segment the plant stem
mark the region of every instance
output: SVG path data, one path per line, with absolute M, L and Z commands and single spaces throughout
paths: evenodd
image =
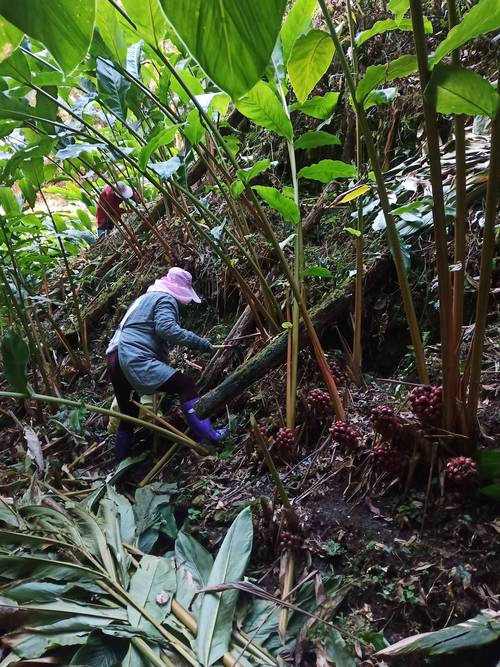
M 489 172 L 486 199 L 486 208 L 482 247 L 480 273 L 479 289 L 476 306 L 476 314 L 474 334 L 472 344 L 467 404 L 467 422 L 469 435 L 473 435 L 475 431 L 480 391 L 482 358 L 483 354 L 493 264 L 495 253 L 495 234 L 496 212 L 498 193 L 498 183 L 500 175 L 500 106 L 493 124 L 492 131 Z M 500 76 L 499 74 L 497 89 L 500 94 Z
M 410 0 L 411 18 L 419 72 L 423 107 L 427 138 L 427 148 L 433 198 L 432 214 L 433 218 L 439 292 L 442 365 L 444 427 L 451 430 L 454 426 L 458 385 L 456 381 L 456 346 L 453 336 L 453 325 L 452 298 L 448 256 L 444 197 L 440 153 L 440 144 L 436 112 L 425 97 L 425 90 L 430 77 L 424 27 L 424 21 L 421 0 Z
M 357 229 L 360 234 L 355 240 L 356 256 L 355 294 L 354 315 L 353 352 L 352 357 L 353 371 L 357 382 L 361 380 L 362 362 L 362 314 L 364 259 L 364 225 L 362 200 L 358 197 L 357 204 Z M 351 48 L 354 81 L 357 87 L 359 77 L 359 71 L 357 47 L 355 37 L 355 29 L 350 0 L 346 0 L 346 4 Z M 356 114 L 356 164 L 359 178 L 363 169 L 363 161 L 362 138 L 358 114 Z
M 300 310 L 296 298 L 293 303 L 292 314 L 292 328 L 289 334 L 290 340 L 290 348 L 288 357 L 287 378 L 286 423 L 288 428 L 295 429 L 298 374 L 299 347 L 299 332 Z M 302 222 L 299 218 L 295 231 L 294 266 L 294 279 L 303 297 L 304 295 L 302 273 L 304 269 L 304 255 Z M 293 141 L 287 140 L 287 145 L 294 195 L 294 201 L 300 211 L 300 203 L 295 151 Z M 291 121 L 290 113 L 287 102 L 279 76 L 275 68 L 277 88 L 280 94 L 283 108 L 286 116 Z
M 52 404 L 63 405 L 75 408 L 84 408 L 90 412 L 101 414 L 119 419 L 150 430 L 155 431 L 167 439 L 191 449 L 204 456 L 209 454 L 208 450 L 201 445 L 194 446 L 184 437 L 182 438 L 177 434 L 167 430 L 150 422 L 129 416 L 122 413 L 94 405 L 54 396 L 38 394 L 39 393 L 23 394 L 18 392 L 0 391 L 0 398 L 11 398 L 21 400 L 32 400 Z
M 424 351 L 410 287 L 401 249 L 399 234 L 390 211 L 390 205 L 377 152 L 363 106 L 356 98 L 356 85 L 348 62 L 326 5 L 325 0 L 319 0 L 322 11 L 336 49 L 346 81 L 359 122 L 372 168 L 375 176 L 380 203 L 383 211 L 387 227 L 387 233 L 389 244 L 397 272 L 403 302 L 415 355 L 418 373 L 420 380 L 423 384 L 428 384 L 429 380 Z
M 277 493 L 280 498 L 283 505 L 286 509 L 291 510 L 292 506 L 280 477 L 270 453 L 265 440 L 260 430 L 253 413 L 250 413 L 250 421 L 253 431 L 265 460 L 266 464 L 273 479 Z
M 468 208 L 467 203 L 466 180 L 466 154 L 465 115 L 456 115 L 454 120 L 456 161 L 455 188 L 456 197 L 455 202 L 454 263 L 460 267 L 453 272 L 453 340 L 455 359 L 455 381 L 458 389 L 460 383 L 460 359 L 464 303 L 465 257 L 466 228 Z M 450 30 L 459 23 L 456 0 L 447 0 Z M 452 54 L 452 64 L 460 66 L 460 50 L 456 49 Z

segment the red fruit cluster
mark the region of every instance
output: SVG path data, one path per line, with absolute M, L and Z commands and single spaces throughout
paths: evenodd
M 373 408 L 371 412 L 371 418 L 375 432 L 380 434 L 385 440 L 390 440 L 399 434 L 401 423 L 399 418 L 390 407 L 386 406 Z
M 471 458 L 460 456 L 449 460 L 446 465 L 446 476 L 449 481 L 460 487 L 469 487 L 475 485 L 479 479 L 479 475 L 476 463 Z
M 411 393 L 409 398 L 413 412 L 420 420 L 424 424 L 436 424 L 440 422 L 442 415 L 442 387 L 417 386 Z
M 359 445 L 359 435 L 355 430 L 344 422 L 340 421 L 334 421 L 329 429 L 331 434 L 333 441 L 349 449 L 356 449 Z
M 283 548 L 287 548 L 291 549 L 300 546 L 301 540 L 300 536 L 294 533 L 287 531 L 282 531 L 280 535 L 280 543 Z
M 374 467 L 381 471 L 386 471 L 393 475 L 399 474 L 403 464 L 403 460 L 400 453 L 388 442 L 381 442 L 373 447 L 370 454 Z
M 307 396 L 306 400 L 308 408 L 318 414 L 322 414 L 326 413 L 331 412 L 331 401 L 330 397 L 328 393 L 317 388 L 310 390 Z
M 330 372 L 334 380 L 337 387 L 343 386 L 345 383 L 346 376 L 344 371 L 341 367 L 336 361 L 331 361 L 329 365 Z
M 285 427 L 281 427 L 278 431 L 275 437 L 275 441 L 278 448 L 279 449 L 285 452 L 289 452 L 293 450 L 295 446 L 295 438 L 294 433 L 291 428 Z

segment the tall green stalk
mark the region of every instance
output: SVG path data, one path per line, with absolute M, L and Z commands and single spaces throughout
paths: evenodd
M 480 391 L 482 361 L 491 284 L 492 271 L 495 254 L 495 230 L 500 174 L 500 109 L 499 107 L 492 129 L 490 160 L 486 201 L 486 208 L 482 247 L 479 289 L 477 298 L 475 326 L 471 352 L 470 369 L 467 403 L 467 422 L 469 435 L 473 435 L 475 431 Z M 500 74 L 499 72 L 497 89 L 500 94 Z
M 287 370 L 287 385 L 286 418 L 287 427 L 293 430 L 295 426 L 298 377 L 300 308 L 295 298 L 292 309 L 292 328 L 289 334 L 289 350 Z M 304 258 L 303 237 L 302 223 L 300 219 L 295 228 L 294 259 L 294 278 L 301 293 L 305 299 L 303 284 Z M 300 211 L 300 200 L 295 151 L 293 141 L 287 140 L 287 146 L 295 203 Z M 276 83 L 281 99 L 285 115 L 291 122 L 291 117 L 287 102 L 279 76 L 276 70 Z
M 326 4 L 325 0 L 319 0 L 322 11 L 336 49 L 358 119 L 368 155 L 375 177 L 379 199 L 386 223 L 389 244 L 397 272 L 404 307 L 414 350 L 419 378 L 423 384 L 428 384 L 429 380 L 424 350 L 410 287 L 401 248 L 399 235 L 391 212 L 387 190 L 385 185 L 378 155 L 371 133 L 363 106 L 356 98 L 356 85 L 345 54 Z
M 357 230 L 360 234 L 355 239 L 356 258 L 354 321 L 353 346 L 352 358 L 353 370 L 358 383 L 361 377 L 362 365 L 362 315 L 364 259 L 364 225 L 362 200 L 358 197 L 357 204 Z M 359 71 L 357 47 L 355 37 L 355 29 L 352 12 L 351 0 L 346 0 L 346 4 L 351 48 L 354 82 L 357 87 L 359 76 Z M 362 137 L 358 115 L 356 113 L 356 161 L 358 178 L 361 174 L 364 166 L 363 162 Z
M 455 359 L 455 377 L 456 387 L 460 386 L 460 359 L 464 303 L 465 255 L 467 211 L 466 173 L 465 115 L 455 115 L 454 123 L 456 163 L 455 182 L 455 189 L 456 195 L 455 204 L 454 258 L 455 270 L 453 274 L 453 340 Z M 448 0 L 448 14 L 450 30 L 459 23 L 456 0 Z M 460 50 L 456 49 L 452 54 L 452 64 L 460 66 Z
M 454 428 L 458 387 L 456 370 L 457 360 L 455 352 L 456 346 L 453 325 L 452 294 L 449 267 L 444 197 L 440 153 L 440 144 L 436 112 L 424 95 L 430 76 L 424 26 L 424 19 L 421 0 L 410 0 L 411 18 L 419 73 L 427 140 L 428 157 L 433 198 L 432 209 L 437 266 L 440 312 L 440 321 L 442 360 L 444 426 L 448 429 Z

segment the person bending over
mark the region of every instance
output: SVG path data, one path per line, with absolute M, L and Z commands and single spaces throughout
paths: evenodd
M 108 235 L 114 227 L 116 222 L 121 221 L 121 217 L 125 210 L 121 208 L 121 204 L 126 200 L 131 200 L 139 204 L 141 199 L 138 193 L 134 192 L 132 188 L 122 181 L 118 181 L 114 187 L 107 185 L 101 192 L 99 198 L 96 215 L 97 219 L 97 224 L 98 238 Z
M 194 379 L 170 366 L 163 360 L 168 347 L 177 345 L 208 352 L 214 350 L 209 340 L 181 327 L 179 323 L 179 303 L 184 305 L 201 302 L 192 285 L 192 275 L 179 267 L 169 269 L 167 275 L 155 281 L 144 294 L 134 301 L 127 311 L 106 350 L 108 371 L 120 410 L 124 414 L 135 417 L 139 415 L 139 408 L 132 402 L 131 393 L 138 402 L 138 395 L 162 392 L 179 395 L 184 416 L 194 438 L 198 443 L 217 442 L 223 437 L 225 430 L 214 429 L 209 419 L 198 419 L 193 408 L 200 398 Z M 132 423 L 121 420 L 118 427 L 116 439 L 116 458 L 118 462 L 130 455 L 134 442 L 134 427 Z

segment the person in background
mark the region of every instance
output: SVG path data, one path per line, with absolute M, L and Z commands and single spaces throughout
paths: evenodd
M 195 382 L 191 377 L 168 365 L 164 360 L 168 347 L 178 345 L 211 353 L 213 347 L 209 340 L 181 327 L 179 323 L 179 304 L 201 303 L 200 299 L 192 287 L 192 275 L 178 266 L 169 270 L 167 275 L 155 281 L 144 294 L 134 301 L 127 311 L 106 350 L 108 372 L 120 410 L 124 414 L 135 417 L 139 415 L 139 408 L 131 401 L 131 392 L 138 402 L 138 395 L 160 392 L 179 395 L 184 416 L 191 430 L 192 437 L 199 443 L 218 442 L 226 431 L 214 429 L 209 419 L 199 419 L 194 411 L 199 395 Z M 134 424 L 120 420 L 116 438 L 116 459 L 118 463 L 130 455 L 134 442 Z
M 97 218 L 98 238 L 107 235 L 114 227 L 116 222 L 121 220 L 121 216 L 126 211 L 120 207 L 125 200 L 131 200 L 137 203 L 141 201 L 139 194 L 134 192 L 130 186 L 120 180 L 114 187 L 109 185 L 104 188 L 100 194 L 97 209 Z

